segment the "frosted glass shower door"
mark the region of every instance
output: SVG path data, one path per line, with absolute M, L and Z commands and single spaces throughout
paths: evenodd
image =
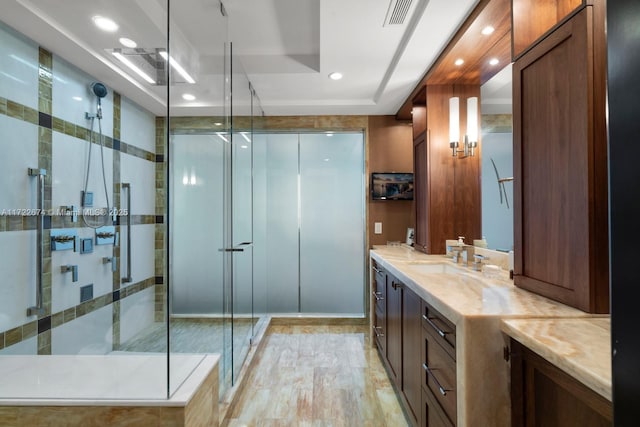
M 170 267 L 171 281 L 171 312 L 175 315 L 221 315 L 223 311 L 223 291 L 224 253 L 218 250 L 225 247 L 224 234 L 224 221 L 223 188 L 225 165 L 225 142 L 217 135 L 186 135 L 172 135 L 172 160 L 171 241 Z
M 297 313 L 299 309 L 298 222 L 298 134 L 260 134 L 254 136 L 254 284 L 256 291 L 255 299 L 259 306 L 258 310 L 265 310 L 270 314 Z
M 300 134 L 300 191 L 300 311 L 304 313 L 322 313 L 360 316 L 364 314 L 364 156 L 362 133 L 329 133 L 325 134 Z

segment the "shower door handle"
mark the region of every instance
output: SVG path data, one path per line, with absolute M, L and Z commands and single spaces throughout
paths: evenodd
M 27 316 L 40 316 L 44 314 L 43 299 L 43 273 L 44 255 L 43 240 L 44 218 L 44 195 L 45 185 L 44 180 L 47 173 L 46 169 L 32 168 L 28 168 L 28 176 L 37 177 L 37 190 L 38 196 L 37 200 L 38 218 L 37 226 L 36 265 L 37 272 L 36 281 L 36 305 L 27 308 Z
M 234 247 L 228 248 L 222 248 L 218 250 L 221 252 L 244 252 L 244 248 L 241 246 L 252 246 L 254 242 L 243 242 L 238 245 Z
M 126 277 L 122 277 L 122 283 L 129 283 L 133 281 L 131 270 L 131 261 L 132 257 L 131 252 L 131 195 L 131 183 L 122 183 L 121 185 L 122 189 L 127 189 L 127 273 Z

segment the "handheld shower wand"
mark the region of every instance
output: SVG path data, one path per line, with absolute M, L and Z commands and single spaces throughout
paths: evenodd
M 90 86 L 91 91 L 96 95 L 97 99 L 97 111 L 96 116 L 98 119 L 102 119 L 102 112 L 101 99 L 105 97 L 108 93 L 107 89 L 105 85 L 99 82 L 93 82 Z
M 101 124 L 102 112 L 101 99 L 105 97 L 108 92 L 106 86 L 102 83 L 98 82 L 94 82 L 89 85 L 89 89 L 97 98 L 97 107 L 96 114 L 92 115 L 88 111 L 85 115 L 86 119 L 91 121 L 90 132 L 86 174 L 85 175 L 84 190 L 82 193 L 82 202 L 81 204 L 83 208 L 87 207 L 85 195 L 87 194 L 91 165 L 91 153 L 95 135 L 94 130 L 94 123 L 96 118 L 98 122 L 98 129 L 99 137 L 97 142 L 100 146 L 102 177 L 104 188 L 106 203 L 106 209 L 104 212 L 104 219 L 102 223 L 91 224 L 87 220 L 84 209 L 82 217 L 84 224 L 92 228 L 98 228 L 108 224 L 111 210 L 109 204 L 109 198 L 106 177 L 104 158 L 104 137 Z

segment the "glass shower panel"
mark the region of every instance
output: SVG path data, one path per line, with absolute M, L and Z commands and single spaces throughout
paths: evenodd
M 254 160 L 256 179 L 256 210 L 254 215 L 256 222 L 257 249 L 261 255 L 256 262 L 256 280 L 266 283 L 266 309 L 269 314 L 297 313 L 299 308 L 299 270 L 298 266 L 299 248 L 298 161 L 298 134 L 263 134 L 257 136 Z
M 233 267 L 232 288 L 233 310 L 233 379 L 235 383 L 250 346 L 253 327 L 253 218 L 252 133 L 251 129 L 252 107 L 252 93 L 249 81 L 238 58 L 232 55 L 232 129 L 231 140 L 232 144 L 231 159 L 232 178 L 231 187 L 232 197 L 231 212 L 231 224 Z
M 172 157 L 171 201 L 170 205 L 172 221 L 171 272 L 171 307 L 173 316 L 188 316 L 196 317 L 217 315 L 221 316 L 223 312 L 223 252 L 217 249 L 224 248 L 223 231 L 223 206 L 221 202 L 223 189 L 220 184 L 224 181 L 225 142 L 216 134 L 208 135 L 173 135 L 171 139 Z M 174 350 L 180 349 L 175 343 Z
M 170 127 L 172 134 L 168 157 L 170 166 L 169 219 L 169 269 L 170 365 L 171 377 L 170 392 L 173 393 L 182 382 L 174 373 L 179 372 L 184 353 L 217 353 L 221 356 L 219 364 L 220 396 L 231 386 L 232 331 L 231 326 L 231 270 L 232 254 L 224 249 L 231 246 L 231 219 L 228 211 L 231 198 L 231 69 L 228 19 L 222 14 L 219 1 L 205 5 L 199 0 L 185 0 L 172 3 L 170 56 L 190 74 L 191 82 L 178 67 L 171 67 Z M 194 16 L 192 11 L 197 9 L 199 13 Z
M 365 257 L 364 226 L 364 148 L 362 133 L 300 134 L 300 304 L 302 313 L 323 313 L 364 316 L 364 261 Z
M 163 226 L 156 218 L 165 216 L 163 194 L 156 186 L 157 155 L 163 156 L 165 130 L 155 119 L 166 115 L 167 95 L 167 66 L 156 53 L 167 50 L 168 2 L 111 2 L 100 0 L 4 2 L 0 22 L 0 95 L 6 108 L 0 109 L 0 138 L 4 147 L 0 164 L 4 179 L 0 197 L 0 232 L 0 274 L 3 278 L 0 294 L 0 398 L 21 399 L 91 400 L 166 399 L 168 388 L 167 363 L 168 357 L 166 312 L 156 301 L 165 298 L 156 286 L 163 273 L 156 240 Z M 98 14 L 111 18 L 119 27 L 119 35 L 105 36 L 90 20 Z M 127 64 L 144 64 L 153 84 L 133 72 Z M 137 50 L 123 48 L 117 38 L 125 35 L 138 41 Z M 30 369 L 19 369 L 17 363 Z

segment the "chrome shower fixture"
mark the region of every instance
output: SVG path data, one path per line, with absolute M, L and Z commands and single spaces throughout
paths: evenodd
M 105 97 L 109 93 L 106 87 L 103 83 L 99 82 L 92 82 L 89 87 L 92 92 L 97 98 L 97 110 L 96 117 L 101 120 L 102 116 L 102 112 L 101 99 Z M 87 113 L 87 118 L 89 118 L 89 113 Z

